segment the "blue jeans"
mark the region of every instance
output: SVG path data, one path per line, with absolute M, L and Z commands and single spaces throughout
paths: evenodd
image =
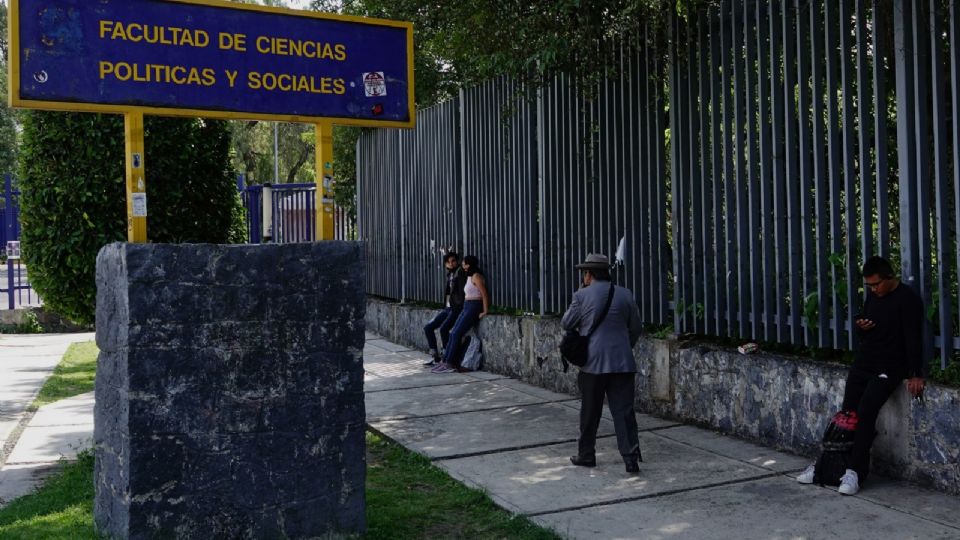
M 442 310 L 429 322 L 423 327 L 430 350 L 438 351 L 435 331 L 439 328 L 442 345 L 446 348 L 450 338 L 450 332 L 456 321 L 461 311 L 461 307 L 447 307 Z
M 479 316 L 483 309 L 483 302 L 480 300 L 469 300 L 464 303 L 463 309 L 459 316 L 450 334 L 450 338 L 445 347 L 444 360 L 447 364 L 454 366 L 458 366 L 460 362 L 459 353 L 461 346 L 461 342 L 466 333 L 479 322 Z

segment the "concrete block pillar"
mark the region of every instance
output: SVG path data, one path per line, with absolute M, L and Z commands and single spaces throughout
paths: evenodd
M 365 422 L 362 357 L 364 338 L 364 251 L 360 243 L 326 242 L 260 246 L 113 244 L 102 249 L 97 260 L 97 343 L 101 350 L 96 381 L 95 434 L 95 520 L 98 532 L 117 538 L 300 538 L 361 533 L 365 530 Z

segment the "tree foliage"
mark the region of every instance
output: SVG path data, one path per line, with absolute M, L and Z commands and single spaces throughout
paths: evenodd
M 20 159 L 21 212 L 23 256 L 31 272 L 31 283 L 49 308 L 83 324 L 93 321 L 95 310 L 95 258 L 100 248 L 111 242 L 126 240 L 127 232 L 123 144 L 123 121 L 121 116 L 30 111 L 24 114 Z M 232 172 L 229 168 L 229 130 L 224 122 L 147 117 L 145 124 L 145 166 L 149 206 L 148 235 L 153 242 L 202 242 L 223 243 L 242 239 L 243 228 L 236 218 L 242 217 Z
M 233 165 L 236 171 L 245 173 L 248 183 L 274 183 L 274 123 L 258 121 L 233 121 L 232 126 Z M 277 136 L 279 178 L 275 182 L 282 183 L 302 183 L 313 182 L 315 177 L 314 164 L 315 149 L 313 143 L 314 126 L 309 124 L 277 122 Z
M 544 0 L 473 2 L 446 2 L 434 0 L 313 0 L 313 9 L 414 22 L 417 105 L 423 107 L 445 100 L 462 87 L 505 75 L 535 86 L 546 83 L 559 73 L 570 75 L 584 86 L 610 76 L 621 46 L 638 43 L 644 27 L 659 28 L 673 3 L 665 0 Z M 685 4 L 702 0 L 689 0 L 676 3 Z

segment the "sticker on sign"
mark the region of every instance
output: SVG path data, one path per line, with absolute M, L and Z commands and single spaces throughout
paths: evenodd
M 133 217 L 147 217 L 147 200 L 146 193 L 132 193 L 132 213 Z
M 363 79 L 366 97 L 381 97 L 387 95 L 385 79 L 383 72 L 368 72 L 363 74 Z

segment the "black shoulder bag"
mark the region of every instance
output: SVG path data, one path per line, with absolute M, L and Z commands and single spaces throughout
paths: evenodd
M 562 339 L 559 348 L 564 366 L 564 374 L 568 371 L 570 363 L 580 368 L 587 363 L 589 355 L 589 344 L 590 338 L 605 318 L 611 305 L 615 290 L 615 285 L 611 283 L 609 292 L 605 306 L 599 317 L 594 322 L 590 330 L 587 335 L 581 336 L 577 329 L 568 330 Z

